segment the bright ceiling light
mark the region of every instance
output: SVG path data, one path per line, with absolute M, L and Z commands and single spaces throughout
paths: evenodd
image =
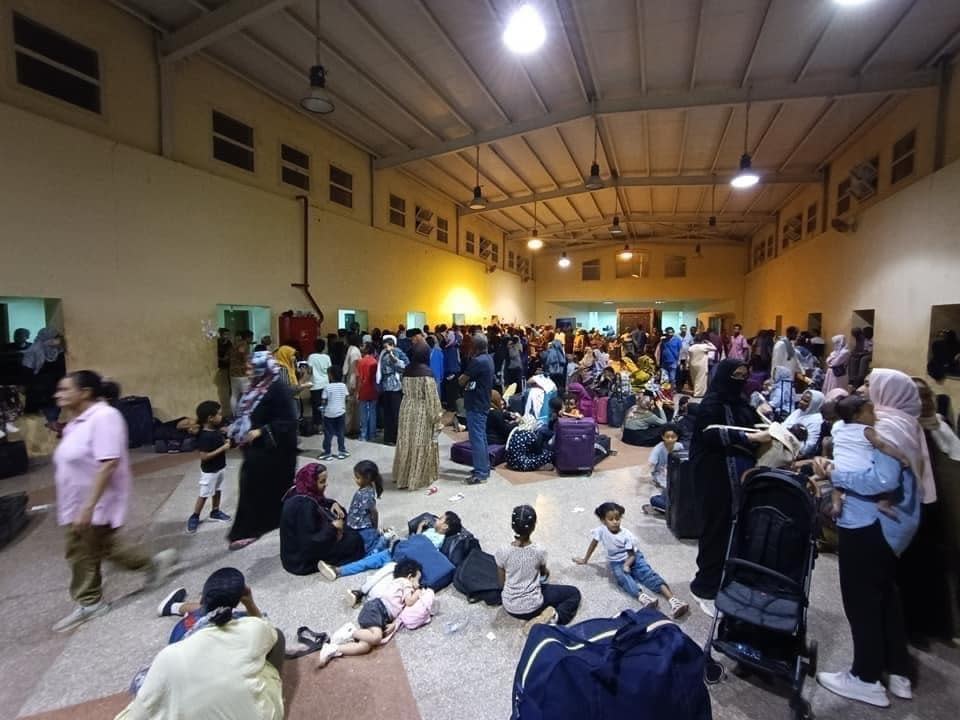
M 528 240 L 527 245 L 528 249 L 535 250 L 542 249 L 544 245 L 544 241 L 538 237 L 532 237 Z
M 633 259 L 633 254 L 630 249 L 628 244 L 625 244 L 623 249 L 618 255 L 619 259 L 626 261 Z
M 731 181 L 731 186 L 738 189 L 744 189 L 752 187 L 758 183 L 759 177 L 752 169 L 751 156 L 746 153 L 741 157 L 740 164 L 740 171 Z
M 535 198 L 534 203 L 534 209 L 533 213 L 534 221 L 534 226 L 532 230 L 531 236 L 528 241 L 527 244 L 528 249 L 533 250 L 539 250 L 544 246 L 544 242 L 539 236 L 537 226 L 537 202 Z
M 502 36 L 502 40 L 509 50 L 517 54 L 526 55 L 534 52 L 542 46 L 546 38 L 546 32 L 544 24 L 537 10 L 530 4 L 523 4 L 510 17 Z
M 613 222 L 609 229 L 611 235 L 615 237 L 619 237 L 624 235 L 624 231 L 620 223 L 620 219 L 618 215 L 614 217 Z
M 558 266 L 563 269 L 567 268 L 571 265 L 571 261 L 567 256 L 566 252 L 564 251 L 558 261 Z
M 848 7 L 851 6 L 855 6 L 865 4 L 871 0 L 833 0 L 836 5 Z

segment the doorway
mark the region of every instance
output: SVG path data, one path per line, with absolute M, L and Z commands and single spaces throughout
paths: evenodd
M 870 327 L 875 329 L 874 323 L 875 317 L 875 309 L 866 309 L 864 310 L 854 310 L 852 314 L 851 327 L 858 327 L 863 328 Z
M 351 330 L 355 322 L 361 332 L 368 330 L 368 314 L 366 310 L 358 309 L 338 309 L 338 329 L 342 329 Z
M 816 337 L 822 334 L 822 313 L 808 313 L 807 327 L 806 330 Z
M 250 331 L 257 340 L 271 334 L 271 312 L 269 307 L 261 306 L 224 304 L 217 304 L 216 309 L 218 327 L 227 328 L 233 336 L 242 331 Z
M 423 328 L 427 321 L 427 317 L 425 312 L 417 311 L 408 311 L 406 314 L 406 325 L 407 329 L 416 328 Z

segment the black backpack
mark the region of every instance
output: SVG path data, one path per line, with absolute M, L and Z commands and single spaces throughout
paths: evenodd
M 474 548 L 457 568 L 453 581 L 455 588 L 466 596 L 469 602 L 474 603 L 482 601 L 489 605 L 501 605 L 501 591 L 498 572 L 494 556 L 481 550 L 478 546 Z
M 26 493 L 21 492 L 0 497 L 0 547 L 4 546 L 10 542 L 24 529 L 28 521 L 27 510 L 28 497 Z
M 443 554 L 447 557 L 454 566 L 460 566 L 473 550 L 480 548 L 480 544 L 476 537 L 468 530 L 462 529 L 459 533 L 446 537 L 440 549 Z

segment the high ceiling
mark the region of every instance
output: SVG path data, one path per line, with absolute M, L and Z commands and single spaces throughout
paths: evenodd
M 841 7 L 832 0 L 532 0 L 546 23 L 547 39 L 540 51 L 526 56 L 511 55 L 500 40 L 504 25 L 517 0 L 320 0 L 319 52 L 337 110 L 319 119 L 373 154 L 376 168 L 398 167 L 465 206 L 475 184 L 476 146 L 480 146 L 480 183 L 489 204 L 484 217 L 515 237 L 527 237 L 535 217 L 547 242 L 611 242 L 607 227 L 618 212 L 633 237 L 745 238 L 767 221 L 804 182 L 814 182 L 822 165 L 858 128 L 889 109 L 899 95 L 936 84 L 935 62 L 960 44 L 959 0 L 872 0 L 857 7 Z M 294 106 L 304 94 L 315 53 L 315 0 L 110 0 L 170 33 L 162 48 L 170 61 L 200 51 Z M 752 190 L 731 191 L 728 183 L 744 150 L 745 144 L 762 179 Z M 583 185 L 594 155 L 595 138 L 605 189 L 587 193 Z M 715 228 L 706 224 L 710 214 L 719 217 Z

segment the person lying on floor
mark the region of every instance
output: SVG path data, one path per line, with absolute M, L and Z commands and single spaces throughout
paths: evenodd
M 336 567 L 329 563 L 321 561 L 319 565 L 319 570 L 323 577 L 331 581 L 335 580 L 339 577 L 344 577 L 381 568 L 393 560 L 394 552 L 399 541 L 398 537 L 392 537 L 390 541 L 388 547 L 369 554 L 353 562 L 347 563 Z M 446 536 L 458 534 L 462 529 L 462 523 L 458 515 L 451 511 L 446 511 L 430 526 L 427 520 L 421 522 L 415 534 L 424 534 L 439 551 Z
M 332 659 L 343 656 L 354 656 L 367 654 L 376 647 L 389 641 L 398 628 L 397 619 L 405 609 L 413 607 L 420 603 L 432 603 L 433 591 L 420 588 L 422 569 L 419 563 L 409 558 L 397 562 L 393 572 L 393 579 L 384 593 L 380 597 L 367 600 L 359 612 L 356 627 L 351 622 L 335 632 L 330 642 L 321 648 L 317 668 L 324 668 Z
M 186 591 L 181 588 L 166 598 L 160 612 L 169 605 L 168 614 L 175 614 L 172 607 L 179 602 L 178 611 L 203 613 L 181 641 L 167 645 L 156 657 L 139 686 L 134 688 L 136 697 L 114 720 L 147 720 L 188 717 L 192 720 L 219 720 L 223 718 L 242 718 L 252 720 L 282 720 L 284 713 L 280 672 L 283 663 L 285 642 L 283 634 L 262 616 L 242 573 L 234 568 L 221 568 L 210 575 L 203 587 L 200 604 L 185 604 Z M 238 605 L 243 605 L 247 616 L 239 616 L 235 610 Z

